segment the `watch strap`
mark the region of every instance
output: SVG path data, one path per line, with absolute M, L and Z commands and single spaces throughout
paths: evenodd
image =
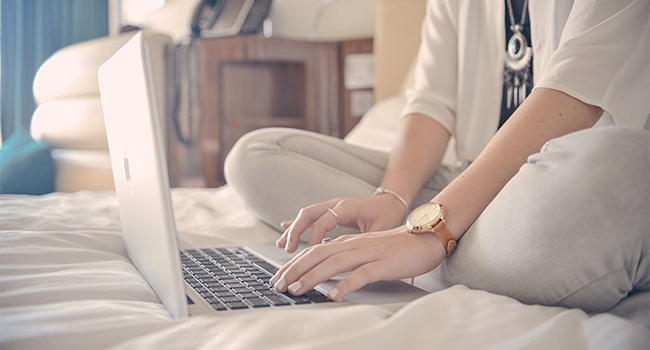
M 457 243 L 453 236 L 447 227 L 444 220 L 439 220 L 441 221 L 432 228 L 434 232 L 441 240 L 446 251 L 446 256 L 451 256 L 456 249 Z

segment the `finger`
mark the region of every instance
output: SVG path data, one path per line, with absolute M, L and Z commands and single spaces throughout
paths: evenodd
M 343 226 L 348 226 L 348 224 L 354 221 L 356 217 L 355 213 L 356 206 L 352 203 L 350 199 L 344 199 L 337 202 L 331 209 L 336 215 L 326 209 L 325 213 L 312 224 L 312 234 L 309 241 L 309 245 L 319 244 L 328 232 L 338 227 L 338 225 Z
M 285 249 L 288 253 L 293 253 L 299 245 L 300 236 L 312 223 L 326 212 L 328 208 L 332 207 L 340 199 L 334 199 L 329 201 L 317 204 L 301 209 L 297 217 L 288 229 L 287 238 Z
M 321 243 L 322 239 L 326 236 L 327 232 L 337 228 L 337 221 L 335 216 L 330 212 L 326 211 L 323 215 L 314 222 L 312 226 L 312 230 L 308 245 L 310 246 Z
M 275 286 L 281 278 L 284 272 L 298 259 L 303 255 L 307 253 L 313 247 L 307 247 L 294 256 L 277 271 L 272 277 L 269 281 L 270 286 Z
M 353 243 L 333 243 L 326 244 L 321 244 L 309 247 L 301 252 L 282 267 L 269 282 L 279 291 L 284 292 L 289 285 L 293 283 L 306 273 L 331 256 L 349 250 L 354 250 L 357 246 Z
M 285 230 L 281 236 L 276 242 L 276 247 L 281 248 L 281 249 L 285 247 L 287 236 L 287 230 Z
M 380 280 L 381 272 L 381 265 L 378 260 L 361 266 L 355 270 L 348 276 L 335 285 L 328 293 L 328 297 L 333 300 L 339 300 L 370 283 L 372 283 Z
M 312 250 L 316 246 L 310 246 L 297 254 L 278 270 L 276 273 L 271 279 L 269 283 L 271 286 L 275 286 L 280 279 L 286 271 L 288 269 L 298 260 L 305 254 Z M 339 243 L 347 241 L 361 236 L 357 234 L 349 234 L 343 235 L 338 237 L 332 241 L 332 243 L 337 242 Z
M 295 295 L 301 295 L 310 290 L 320 283 L 328 280 L 341 273 L 354 270 L 365 264 L 372 262 L 375 259 L 371 256 L 364 256 L 360 254 L 358 250 L 350 250 L 335 254 L 330 256 L 302 275 L 294 282 L 288 286 L 289 292 Z M 294 273 L 300 274 L 301 271 L 296 271 L 289 269 L 285 274 L 286 281 L 291 281 L 295 278 Z
M 285 226 L 285 223 L 288 223 L 288 227 L 285 230 L 281 236 L 276 242 L 276 247 L 281 249 L 285 248 L 287 240 L 288 232 L 290 226 L 291 228 L 291 224 L 293 224 L 294 220 L 290 220 L 282 223 L 281 225 Z
M 284 221 L 280 223 L 281 228 L 286 230 L 293 222 L 295 220 L 286 220 L 288 221 Z
M 271 279 L 269 283 L 273 286 L 276 284 L 284 272 L 296 261 L 304 254 L 313 249 L 313 246 L 310 246 L 296 255 L 281 267 Z M 361 237 L 356 234 L 348 234 L 346 235 L 342 235 L 334 239 L 331 243 L 338 242 L 344 242 L 351 239 Z

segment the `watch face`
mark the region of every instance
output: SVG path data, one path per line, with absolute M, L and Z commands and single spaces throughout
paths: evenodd
M 407 220 L 407 224 L 408 228 L 413 229 L 419 229 L 436 223 L 440 220 L 441 212 L 441 207 L 438 203 L 426 203 L 418 207 L 412 211 Z

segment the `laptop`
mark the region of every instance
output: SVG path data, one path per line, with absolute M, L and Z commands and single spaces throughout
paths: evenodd
M 99 68 L 99 84 L 124 241 L 129 258 L 151 287 L 172 316 L 178 318 L 202 314 L 237 314 L 249 312 L 272 312 L 278 309 L 322 308 L 341 307 L 358 304 L 374 304 L 395 310 L 406 303 L 426 294 L 426 292 L 401 281 L 375 283 L 351 294 L 342 301 L 332 302 L 325 295 L 337 281 L 338 277 L 319 285 L 305 295 L 295 296 L 288 293 L 279 293 L 268 283 L 272 275 L 292 257 L 271 243 L 246 246 L 179 247 L 171 201 L 161 120 L 153 77 L 147 36 L 146 32 L 139 32 Z

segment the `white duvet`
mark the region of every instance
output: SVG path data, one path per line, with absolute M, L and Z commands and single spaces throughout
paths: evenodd
M 144 280 L 127 258 L 121 236 L 115 196 L 110 192 L 82 192 L 74 194 L 53 194 L 39 197 L 0 196 L 0 349 L 268 349 L 492 349 L 649 349 L 648 294 L 641 294 L 630 298 L 613 313 L 589 315 L 580 310 L 522 304 L 509 298 L 458 286 L 428 295 L 411 303 L 393 315 L 382 307 L 362 306 L 325 310 L 284 310 L 261 317 L 253 315 L 197 317 L 179 320 L 172 319 Z M 173 190 L 173 198 L 180 238 L 187 244 L 203 246 L 227 242 L 239 244 L 275 241 L 277 233 L 252 217 L 232 190 L 224 188 L 216 190 Z

